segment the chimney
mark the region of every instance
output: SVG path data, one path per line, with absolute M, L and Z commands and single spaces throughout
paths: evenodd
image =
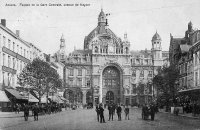
M 19 38 L 20 34 L 20 30 L 16 30 L 16 34 Z
M 6 26 L 6 19 L 1 19 L 1 23 L 5 28 Z

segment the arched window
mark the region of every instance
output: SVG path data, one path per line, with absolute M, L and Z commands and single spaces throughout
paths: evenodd
M 125 52 L 127 55 L 129 50 L 127 46 L 125 49 Z
M 120 76 L 119 78 L 119 72 L 117 68 L 113 67 L 108 67 L 104 70 L 103 74 L 104 86 L 107 87 L 119 87 L 119 80 Z
M 98 47 L 96 45 L 95 49 L 95 53 L 98 53 Z

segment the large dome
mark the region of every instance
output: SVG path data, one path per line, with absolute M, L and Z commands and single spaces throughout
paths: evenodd
M 162 40 L 161 39 L 160 35 L 156 32 L 152 38 L 152 41 L 158 40 Z

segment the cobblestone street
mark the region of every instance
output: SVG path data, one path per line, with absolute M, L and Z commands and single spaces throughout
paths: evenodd
M 177 116 L 172 115 L 168 113 L 158 113 L 156 116 L 155 121 L 151 121 L 149 120 L 145 121 L 141 119 L 141 110 L 136 108 L 132 108 L 130 112 L 130 120 L 124 120 L 124 115 L 122 115 L 122 121 L 117 121 L 117 115 L 114 116 L 114 121 L 108 121 L 108 112 L 106 109 L 104 114 L 106 122 L 101 124 L 102 123 L 97 122 L 95 110 L 94 109 L 86 110 L 79 109 L 77 110 L 72 110 L 64 111 L 60 113 L 54 114 L 49 115 L 39 116 L 39 121 L 35 121 L 34 122 L 33 117 L 30 117 L 28 122 L 25 122 L 23 118 L 19 116 L 11 118 L 12 117 L 6 118 L 0 118 L 1 121 L 0 126 L 1 124 L 1 129 L 6 130 L 33 130 L 38 129 L 43 130 L 52 130 L 56 129 L 61 130 L 112 130 L 130 130 L 128 129 L 135 130 L 158 130 L 156 129 L 161 130 L 159 129 L 166 130 L 191 130 L 200 129 L 200 127 L 199 120 L 185 117 Z

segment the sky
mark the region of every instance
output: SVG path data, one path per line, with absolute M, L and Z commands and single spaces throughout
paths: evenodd
M 83 49 L 84 41 L 84 37 L 88 35 L 97 25 L 97 19 L 102 7 L 105 13 L 110 13 L 108 20 L 109 28 L 119 37 L 123 39 L 124 33 L 127 33 L 131 46 L 131 50 L 151 49 L 151 40 L 156 31 L 158 32 L 162 39 L 162 50 L 169 50 L 170 37 L 170 33 L 175 37 L 184 37 L 184 34 L 187 29 L 187 24 L 191 21 L 193 24 L 193 28 L 197 29 L 200 28 L 200 19 L 199 15 L 200 9 L 200 0 L 0 0 L 0 19 L 6 19 L 6 26 L 14 32 L 16 30 L 20 30 L 20 35 L 22 39 L 32 43 L 42 50 L 45 53 L 52 54 L 59 50 L 60 40 L 62 33 L 65 36 L 66 52 L 69 53 L 75 49 Z M 63 4 L 77 4 L 80 6 L 65 6 Z M 62 4 L 63 6 L 48 6 L 49 4 Z M 35 7 L 31 5 L 35 3 Z M 87 4 L 87 6 L 83 6 L 83 4 Z M 47 6 L 43 5 L 47 4 Z

